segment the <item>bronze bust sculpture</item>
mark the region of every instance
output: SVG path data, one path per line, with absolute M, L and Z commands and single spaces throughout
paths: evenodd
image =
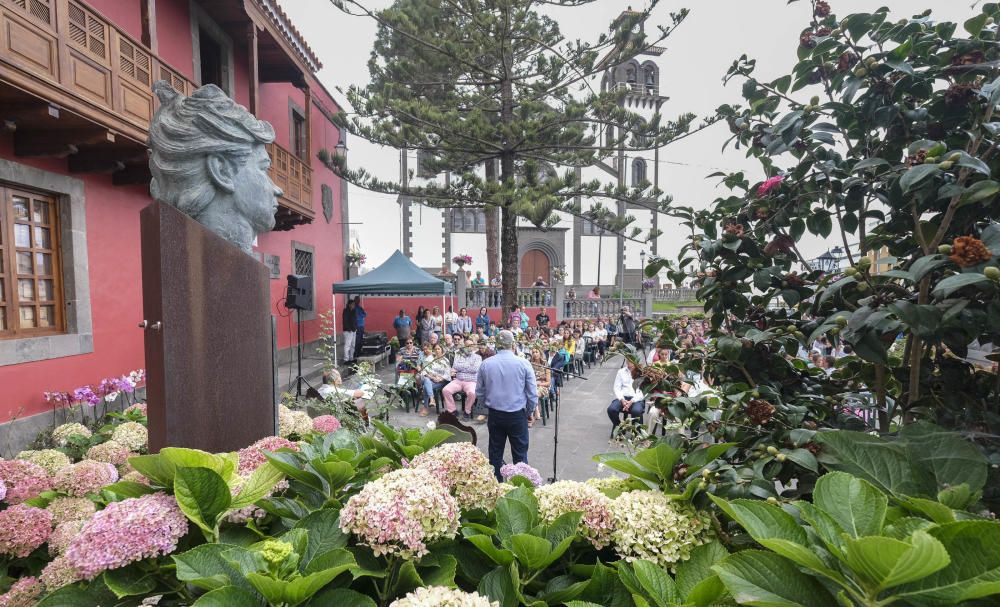
M 157 81 L 152 88 L 161 103 L 151 123 L 149 145 L 151 152 L 149 163 L 152 175 L 151 194 L 158 201 L 175 207 L 251 255 L 256 236 L 274 229 L 278 197 L 282 192 L 268 177 L 270 160 L 264 145 L 274 141 L 274 130 L 270 124 L 259 120 L 214 85 L 208 83 L 186 98 L 164 81 Z

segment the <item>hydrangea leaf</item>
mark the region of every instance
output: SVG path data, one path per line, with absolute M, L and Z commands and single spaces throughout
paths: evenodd
M 977 520 L 954 522 L 927 529 L 927 533 L 940 542 L 952 559 L 948 566 L 920 580 L 898 587 L 895 592 L 898 597 L 907 603 L 923 607 L 946 604 L 955 604 L 1000 593 L 1000 523 L 994 521 Z
M 268 495 L 276 484 L 284 477 L 284 473 L 269 463 L 265 463 L 253 471 L 238 493 L 233 499 L 229 507 L 231 509 L 239 509 L 249 506 Z
M 825 475 L 818 480 L 814 489 L 813 500 L 814 505 L 828 514 L 852 537 L 872 536 L 881 534 L 889 499 L 871 484 L 863 480 L 842 472 L 832 472 Z
M 295 528 L 306 530 L 308 538 L 307 548 L 302 555 L 302 565 L 307 566 L 314 557 L 336 549 L 346 547 L 350 537 L 339 528 L 339 512 L 331 509 L 324 509 L 313 512 L 296 523 Z
M 530 570 L 536 570 L 544 568 L 552 549 L 552 544 L 544 538 L 524 533 L 513 535 L 510 539 L 510 544 L 513 551 L 518 560 L 525 569 Z
M 923 531 L 916 531 L 910 537 L 908 542 L 881 536 L 864 537 L 857 539 L 847 539 L 845 546 L 846 563 L 857 573 L 881 590 L 921 579 L 947 566 L 951 560 L 942 543 Z
M 246 590 L 233 586 L 226 586 L 209 592 L 201 596 L 192 605 L 192 607 L 230 607 L 234 605 L 252 605 L 256 603 L 256 597 Z
M 763 607 L 826 607 L 836 604 L 834 597 L 813 578 L 801 572 L 792 562 L 777 554 L 754 550 L 745 550 L 729 556 L 713 567 L 737 603 Z
M 232 501 L 230 489 L 224 479 L 214 471 L 203 467 L 177 468 L 174 484 L 174 495 L 181 510 L 188 518 L 202 529 L 209 540 L 214 540 L 220 516 L 228 509 Z

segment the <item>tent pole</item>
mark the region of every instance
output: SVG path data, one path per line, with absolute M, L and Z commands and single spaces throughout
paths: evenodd
M 340 341 L 337 337 L 337 322 L 338 312 L 336 294 L 333 294 L 333 304 L 332 310 L 333 314 L 333 334 L 332 338 L 333 342 L 333 364 L 335 368 L 338 366 L 338 346 Z

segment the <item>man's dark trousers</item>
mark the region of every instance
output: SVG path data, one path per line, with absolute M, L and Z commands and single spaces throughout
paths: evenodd
M 500 469 L 503 464 L 503 457 L 506 444 L 509 438 L 513 463 L 527 462 L 529 440 L 527 411 L 523 409 L 513 412 L 507 412 L 490 409 L 487 424 L 489 435 L 488 453 L 490 463 L 494 467 L 496 478 L 501 481 Z

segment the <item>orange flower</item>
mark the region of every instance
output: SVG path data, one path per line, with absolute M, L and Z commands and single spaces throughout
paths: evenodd
M 992 258 L 992 254 L 982 241 L 972 236 L 962 236 L 954 239 L 952 246 L 952 253 L 949 258 L 953 262 L 962 267 L 971 267 L 988 261 Z

